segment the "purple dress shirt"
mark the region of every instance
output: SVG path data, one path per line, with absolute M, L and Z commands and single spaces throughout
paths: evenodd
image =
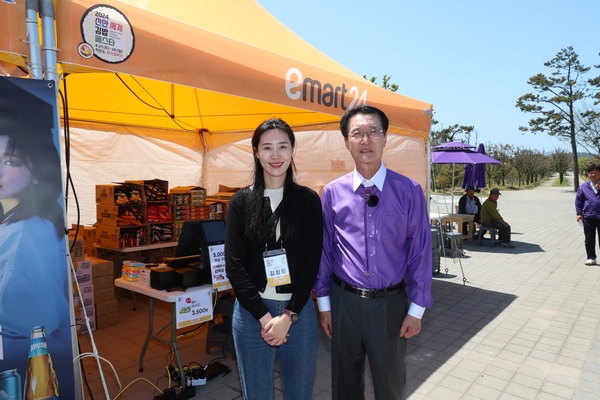
M 381 192 L 376 186 L 372 188 L 373 194 L 379 196 L 379 203 L 374 207 L 370 207 L 366 204 L 363 184 L 354 191 L 354 172 L 347 174 L 323 187 L 322 202 L 324 222 L 324 242 L 320 266 L 315 287 L 316 297 L 324 297 L 329 295 L 333 274 L 345 282 L 360 288 L 381 289 L 399 284 L 406 277 L 409 299 L 414 303 L 422 307 L 430 307 L 432 303 L 431 289 L 432 281 L 432 255 L 431 232 L 426 204 L 423 192 L 418 183 L 391 170 L 387 170 Z
M 593 183 L 588 180 L 580 185 L 577 191 L 575 199 L 575 205 L 576 215 L 581 215 L 587 219 L 600 219 L 600 191 L 594 192 Z

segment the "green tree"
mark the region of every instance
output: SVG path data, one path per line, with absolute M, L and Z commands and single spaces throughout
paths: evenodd
M 529 121 L 529 127 L 519 127 L 520 131 L 545 132 L 551 136 L 556 136 L 570 141 L 574 162 L 574 189 L 577 190 L 579 186 L 579 173 L 577 159 L 577 134 L 580 129 L 576 117 L 576 106 L 589 96 L 588 91 L 588 82 L 582 77 L 591 69 L 581 64 L 572 46 L 560 50 L 552 60 L 544 63 L 544 66 L 554 69 L 550 77 L 540 73 L 528 79 L 528 83 L 535 89 L 536 93 L 528 93 L 522 96 L 517 100 L 516 105 L 521 111 L 539 115 Z
M 512 162 L 514 151 L 514 147 L 510 145 L 501 145 L 488 143 L 486 146 L 487 154 L 493 158 L 504 163 L 502 164 L 488 164 L 486 167 L 486 178 L 488 187 L 492 187 L 494 182 L 503 186 L 505 186 L 506 180 L 510 173 L 513 169 Z
M 455 124 L 451 126 L 446 128 L 431 131 L 431 141 L 432 147 L 445 143 L 454 142 L 462 142 L 469 143 L 472 133 L 474 130 L 474 126 L 467 126 Z
M 363 77 L 364 78 L 377 85 L 378 85 L 383 88 L 390 91 L 395 92 L 397 91 L 399 87 L 398 84 L 390 83 L 391 76 L 385 75 L 383 77 L 381 85 L 380 86 L 377 82 L 377 77 L 366 78 L 368 77 L 364 74 Z
M 559 183 L 562 184 L 567 170 L 572 164 L 572 160 L 569 156 L 568 152 L 562 149 L 556 148 L 551 154 L 551 159 L 552 167 L 559 175 Z

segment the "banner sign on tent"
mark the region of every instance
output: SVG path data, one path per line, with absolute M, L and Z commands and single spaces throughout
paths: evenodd
M 70 284 L 67 256 L 62 172 L 59 149 L 57 99 L 53 81 L 0 77 L 0 149 L 2 180 L 0 190 L 0 376 L 11 379 L 13 388 L 24 388 L 22 395 L 33 390 L 31 385 L 36 379 L 36 365 L 50 370 L 51 381 L 42 385 L 48 391 L 42 394 L 37 390 L 27 398 L 52 398 L 75 399 L 74 389 L 73 344 L 71 330 L 71 309 L 68 289 Z
M 82 57 L 87 59 L 94 56 L 103 61 L 110 63 L 121 63 L 128 59 L 132 53 L 134 48 L 134 36 L 133 29 L 126 16 L 117 9 L 107 5 L 97 5 L 87 9 L 81 20 L 81 30 L 84 41 L 78 45 L 78 52 Z

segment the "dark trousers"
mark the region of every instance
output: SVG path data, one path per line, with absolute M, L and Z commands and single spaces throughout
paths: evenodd
M 383 298 L 363 298 L 343 290 L 336 283 L 331 286 L 331 304 L 333 337 L 332 344 L 332 400 L 364 400 L 364 383 L 365 357 L 368 357 L 376 400 L 401 400 L 406 380 L 405 360 L 407 339 L 399 337 L 401 324 L 408 311 L 408 304 L 406 292 Z
M 583 227 L 585 239 L 585 247 L 586 251 L 587 259 L 596 259 L 596 252 L 595 248 L 596 232 L 598 232 L 600 236 L 600 219 L 584 218 L 583 221 Z
M 499 238 L 501 242 L 508 244 L 510 244 L 511 238 L 511 229 L 509 225 L 509 227 L 505 227 L 503 223 L 496 221 L 488 221 L 482 224 L 485 226 L 492 227 L 497 229 L 499 233 Z

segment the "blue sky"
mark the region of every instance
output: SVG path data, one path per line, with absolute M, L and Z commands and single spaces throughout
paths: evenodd
M 377 76 L 380 82 L 384 74 L 391 75 L 391 82 L 399 85 L 398 93 L 434 104 L 435 118 L 445 127 L 453 125 L 474 125 L 477 136 L 472 136 L 471 143 L 509 144 L 547 152 L 560 148 L 570 151 L 570 144 L 544 134 L 520 133 L 518 126 L 525 126 L 534 115 L 521 112 L 515 105 L 517 98 L 533 89 L 526 81 L 538 72 L 550 75 L 552 71 L 543 65 L 564 48 L 572 45 L 582 65 L 592 67 L 587 78 L 600 75 L 600 70 L 592 66 L 600 64 L 600 44 L 597 26 L 600 13 L 600 2 L 587 0 L 554 0 L 456 1 L 432 0 L 427 1 L 375 0 L 370 2 L 350 0 L 257 0 L 261 5 L 293 31 L 322 52 L 360 75 Z

